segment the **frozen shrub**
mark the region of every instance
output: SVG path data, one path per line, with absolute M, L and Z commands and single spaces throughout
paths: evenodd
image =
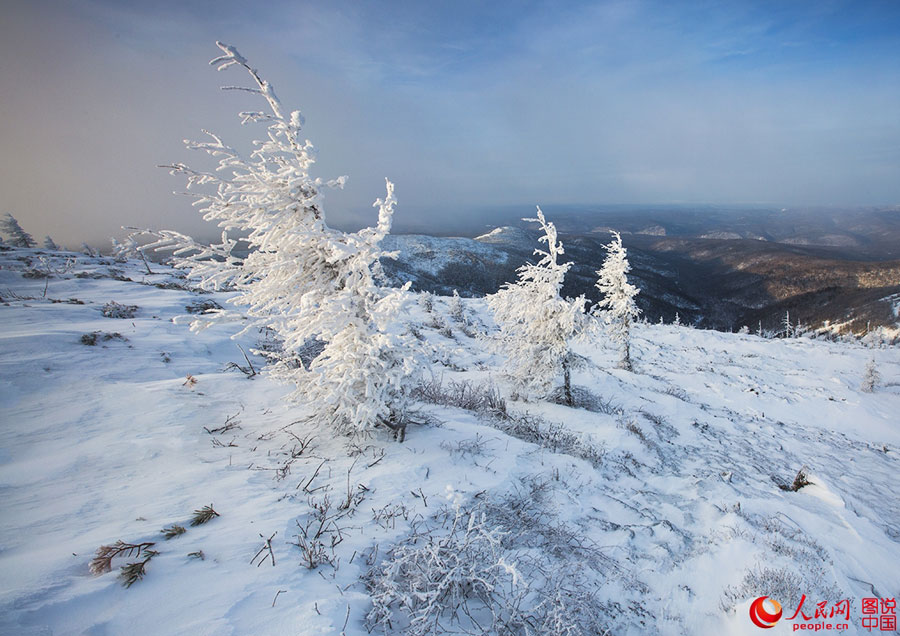
M 472 411 L 486 413 L 506 413 L 506 403 L 494 385 L 489 383 L 477 384 L 468 380 L 460 381 L 450 381 L 445 388 L 440 378 L 433 378 L 429 381 L 422 382 L 413 390 L 412 396 L 423 401 L 446 406 L 450 406 Z
M 110 301 L 103 306 L 101 311 L 103 316 L 108 318 L 123 319 L 130 319 L 135 317 L 135 314 L 139 308 L 134 305 L 126 305 L 120 304 L 114 301 Z
M 204 301 L 197 300 L 185 306 L 186 312 L 192 314 L 205 314 L 217 311 L 222 309 L 221 305 L 212 300 L 202 300 Z
M 497 632 L 487 630 L 505 621 L 507 610 L 506 600 L 521 583 L 514 564 L 505 562 L 501 548 L 502 531 L 488 525 L 484 514 L 466 513 L 458 506 L 446 522 L 450 527 L 416 535 L 397 545 L 389 552 L 384 562 L 366 575 L 366 582 L 373 605 L 367 616 L 369 626 L 416 636 L 443 632 L 442 623 L 455 625 L 466 633 L 486 634 Z
M 104 332 L 96 331 L 89 333 L 83 334 L 80 339 L 81 343 L 88 346 L 95 346 L 100 341 L 107 342 L 113 340 L 119 340 L 126 343 L 128 339 L 117 332 Z
M 557 404 L 570 406 L 574 408 L 580 408 L 588 411 L 597 412 L 609 415 L 619 415 L 622 411 L 622 407 L 611 400 L 595 394 L 585 387 L 577 386 L 572 386 L 570 390 L 570 397 L 565 394 L 564 387 L 558 387 L 547 397 L 550 401 Z
M 736 604 L 746 599 L 767 596 L 776 599 L 785 607 L 796 606 L 799 601 L 801 590 L 809 589 L 802 577 L 794 571 L 784 568 L 758 567 L 747 572 L 738 586 L 725 586 L 719 607 L 727 611 L 732 610 Z

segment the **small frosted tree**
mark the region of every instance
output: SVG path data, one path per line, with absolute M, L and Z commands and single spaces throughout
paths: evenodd
M 458 323 L 466 324 L 467 320 L 465 312 L 465 308 L 459 295 L 457 290 L 453 289 L 453 294 L 449 301 L 449 312 L 451 319 Z
M 785 338 L 790 338 L 794 336 L 794 330 L 793 326 L 791 322 L 789 311 L 786 311 L 784 318 L 782 322 L 783 329 L 783 333 Z
M 880 376 L 874 358 L 871 358 L 867 363 L 863 380 L 860 387 L 862 391 L 870 393 L 874 392 L 880 381 Z
M 23 230 L 16 219 L 9 213 L 7 213 L 0 221 L 0 234 L 4 235 L 9 245 L 26 248 L 34 248 L 37 244 L 31 235 Z
M 393 184 L 386 180 L 386 196 L 373 204 L 379 209 L 377 225 L 351 234 L 332 229 L 325 223 L 322 186 L 342 187 L 346 177 L 327 182 L 309 175 L 316 156 L 313 145 L 300 137 L 303 119 L 299 111 L 285 112 L 271 85 L 231 46 L 217 43 L 223 54 L 210 63 L 223 70 L 236 65 L 252 77 L 252 87 L 225 87 L 252 93 L 262 99 L 266 110 L 239 113 L 243 123 L 266 124 L 266 136 L 247 158 L 210 132 L 208 142 L 185 142 L 189 148 L 202 150 L 219 159 L 219 169 L 213 173 L 197 171 L 183 164 L 170 165 L 173 174 L 187 175 L 189 189 L 206 186 L 204 193 L 196 195 L 205 220 L 216 222 L 223 231 L 221 244 L 203 245 L 175 232 L 164 231 L 152 248 L 174 248 L 175 263 L 204 289 L 230 289 L 238 292 L 230 301 L 245 310 L 239 314 L 225 310 L 195 317 L 192 329 L 201 329 L 214 321 L 239 319 L 245 322 L 241 333 L 257 329 L 271 329 L 283 343 L 280 351 L 260 351 L 272 361 L 269 371 L 274 377 L 297 386 L 291 397 L 308 404 L 316 420 L 344 434 L 360 433 L 383 423 L 402 432 L 406 396 L 426 363 L 418 342 L 401 324 L 409 289 L 387 289 L 378 284 L 381 257 L 397 257 L 381 249 L 380 242 L 390 230 L 395 200 Z M 236 255 L 234 234 L 250 245 L 245 257 Z M 300 352 L 317 351 L 313 359 L 304 361 Z
M 594 308 L 592 313 L 603 318 L 607 325 L 611 339 L 620 349 L 621 355 L 619 367 L 629 371 L 633 370 L 630 352 L 630 334 L 633 321 L 639 316 L 640 312 L 633 299 L 640 291 L 627 281 L 627 274 L 631 269 L 619 232 L 612 232 L 613 240 L 605 246 L 607 254 L 601 269 L 596 272 L 599 277 L 596 286 L 604 295 Z
M 546 221 L 542 210 L 538 206 L 537 217 L 522 220 L 539 222 L 544 233 L 538 240 L 546 244 L 547 250 L 536 249 L 534 253 L 542 258 L 535 264 L 527 264 L 519 268 L 517 282 L 505 284 L 497 293 L 487 296 L 487 302 L 499 330 L 494 342 L 496 349 L 507 359 L 506 374 L 521 394 L 548 397 L 557 378 L 562 374 L 565 400 L 568 405 L 573 405 L 570 380 L 570 369 L 574 358 L 569 344 L 580 332 L 583 326 L 584 298 L 563 299 L 560 294 L 564 278 L 572 263 L 559 263 L 559 257 L 565 253 L 554 224 Z
M 57 245 L 49 235 L 46 235 L 43 242 L 43 248 L 47 250 L 54 251 L 59 251 L 60 249 L 58 245 Z

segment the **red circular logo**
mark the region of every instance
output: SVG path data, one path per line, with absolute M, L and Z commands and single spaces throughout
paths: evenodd
M 758 627 L 767 629 L 773 627 L 782 616 L 782 609 L 780 604 L 776 601 L 765 596 L 756 599 L 751 605 L 749 611 L 750 617 L 753 623 Z

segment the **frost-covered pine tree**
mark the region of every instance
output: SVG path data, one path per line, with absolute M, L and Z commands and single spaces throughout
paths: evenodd
M 605 247 L 607 254 L 601 269 L 596 272 L 599 277 L 596 286 L 604 295 L 591 312 L 602 317 L 608 326 L 610 337 L 620 348 L 621 354 L 619 367 L 629 371 L 633 369 L 630 352 L 630 334 L 633 321 L 641 313 L 633 299 L 640 291 L 627 281 L 627 274 L 631 269 L 619 232 L 612 232 L 613 240 Z
M 794 336 L 793 326 L 791 322 L 789 311 L 786 311 L 782 324 L 783 328 L 784 338 L 790 338 Z
M 880 375 L 877 369 L 874 357 L 867 362 L 867 363 L 863 380 L 860 387 L 862 391 L 872 393 L 878 385 L 880 381 Z
M 466 324 L 467 320 L 465 312 L 465 308 L 459 295 L 457 290 L 453 289 L 453 294 L 449 301 L 449 312 L 451 319 L 458 323 Z
M 497 293 L 487 296 L 487 302 L 500 332 L 493 341 L 498 351 L 507 359 L 506 374 L 514 383 L 521 394 L 545 397 L 552 391 L 555 380 L 562 374 L 566 402 L 572 404 L 570 381 L 570 369 L 573 356 L 569 344 L 583 328 L 584 296 L 574 299 L 563 299 L 560 294 L 564 278 L 572 263 L 559 263 L 559 257 L 565 253 L 554 224 L 546 221 L 542 210 L 538 206 L 537 217 L 522 220 L 539 222 L 544 233 L 538 241 L 547 244 L 547 250 L 536 249 L 534 253 L 542 258 L 535 264 L 527 264 L 519 268 L 517 282 L 505 284 Z
M 5 217 L 0 220 L 0 231 L 6 238 L 8 244 L 16 247 L 31 248 L 36 247 L 36 243 L 32 236 L 23 230 L 16 219 L 10 213 L 6 213 Z
M 49 235 L 46 235 L 43 242 L 43 248 L 47 250 L 56 251 L 60 250 L 59 246 L 57 245 Z
M 326 225 L 322 186 L 343 187 L 345 176 L 327 183 L 309 174 L 315 159 L 315 148 L 300 136 L 303 119 L 299 111 L 287 113 L 272 88 L 234 47 L 217 43 L 223 54 L 211 62 L 221 70 L 236 66 L 250 74 L 252 87 L 225 87 L 252 93 L 264 102 L 265 110 L 239 113 L 243 123 L 260 123 L 266 125 L 266 137 L 246 157 L 210 132 L 207 142 L 186 142 L 189 148 L 202 150 L 219 159 L 219 170 L 201 173 L 183 164 L 170 165 L 173 174 L 187 175 L 189 188 L 207 186 L 197 199 L 206 220 L 216 222 L 223 231 L 221 244 L 203 245 L 175 232 L 162 232 L 154 248 L 175 248 L 176 264 L 203 288 L 236 290 L 231 302 L 245 309 L 238 317 L 246 322 L 240 333 L 258 329 L 271 329 L 283 343 L 282 351 L 258 352 L 271 358 L 270 374 L 297 387 L 290 397 L 309 405 L 315 419 L 341 433 L 358 433 L 383 424 L 402 431 L 405 399 L 426 363 L 418 341 L 407 332 L 401 320 L 408 297 L 407 289 L 389 289 L 379 286 L 380 257 L 397 257 L 381 249 L 380 242 L 390 230 L 395 200 L 393 184 L 386 180 L 386 196 L 374 203 L 378 210 L 378 225 L 349 234 Z M 210 320 L 234 320 L 236 312 L 226 310 L 196 317 L 191 328 L 202 329 Z M 244 258 L 234 253 L 234 235 L 249 243 L 249 252 Z M 300 351 L 316 350 L 313 360 L 301 363 Z

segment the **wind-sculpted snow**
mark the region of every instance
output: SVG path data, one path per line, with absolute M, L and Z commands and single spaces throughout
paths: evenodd
M 235 341 L 227 324 L 192 335 L 182 323 L 190 308 L 211 300 L 225 307 L 228 294 L 195 294 L 173 270 L 70 253 L 6 248 L 0 251 L 0 396 L 0 634 L 326 634 L 443 633 L 480 633 L 758 634 L 747 613 L 752 601 L 763 594 L 778 599 L 789 617 L 805 593 L 808 615 L 816 602 L 852 599 L 851 634 L 860 626 L 859 598 L 900 594 L 900 500 L 896 492 L 900 447 L 900 360 L 895 349 L 805 339 L 773 340 L 671 326 L 635 325 L 632 332 L 633 374 L 615 368 L 619 353 L 601 337 L 575 349 L 590 362 L 572 375 L 576 409 L 546 401 L 512 401 L 499 358 L 486 351 L 478 334 L 494 329 L 483 301 L 440 297 L 410 303 L 412 330 L 433 347 L 434 380 L 419 393 L 418 411 L 402 445 L 385 432 L 358 439 L 334 437 L 303 421 L 307 407 L 282 402 L 283 389 L 262 373 L 251 378 L 227 364 L 247 365 L 237 343 L 260 370 L 265 365 L 250 349 L 266 346 L 266 334 L 246 334 Z M 115 557 L 110 572 L 94 577 L 88 568 L 97 548 L 119 541 L 155 543 L 144 576 L 126 589 L 116 573 L 133 558 Z M 870 394 L 859 389 L 870 359 L 882 378 Z M 102 314 L 110 303 L 137 308 L 132 318 L 109 319 Z M 191 527 L 192 512 L 211 504 L 220 516 Z M 409 563 L 456 563 L 453 572 L 411 570 Z M 795 492 L 789 486 L 804 465 L 811 483 Z M 167 540 L 161 531 L 175 524 L 186 530 Z M 456 546 L 472 559 L 456 559 L 446 546 Z M 468 615 L 441 598 L 464 600 Z M 472 575 L 494 586 L 472 588 Z

